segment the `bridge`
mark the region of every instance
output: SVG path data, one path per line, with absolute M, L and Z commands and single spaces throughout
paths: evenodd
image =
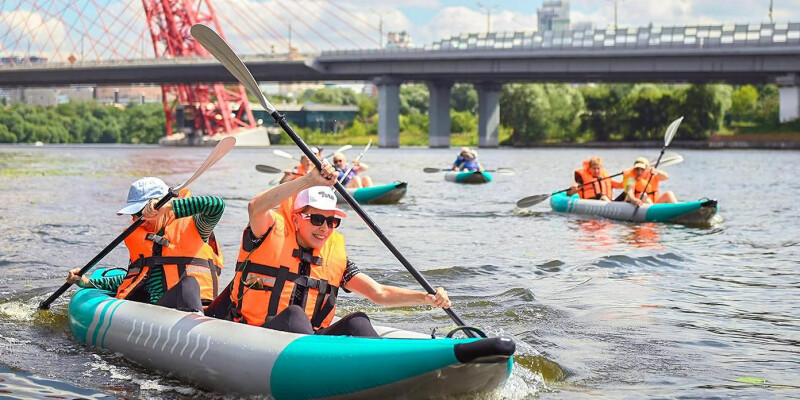
M 739 84 L 777 83 L 780 91 L 780 120 L 785 121 L 800 118 L 800 23 L 669 27 L 650 27 L 552 32 L 518 32 L 465 34 L 442 40 L 421 48 L 325 51 L 303 60 L 292 61 L 269 56 L 242 56 L 257 81 L 373 81 L 379 88 L 379 146 L 394 147 L 399 145 L 399 85 L 404 82 L 426 82 L 430 91 L 430 147 L 449 147 L 449 101 L 451 86 L 456 82 L 475 83 L 479 98 L 479 146 L 494 147 L 498 145 L 499 111 L 498 101 L 501 84 L 508 82 L 662 82 L 695 83 L 722 82 Z M 73 84 L 234 82 L 234 78 L 216 60 L 196 57 L 69 64 L 32 65 L 0 68 L 0 87 L 25 85 L 36 86 Z

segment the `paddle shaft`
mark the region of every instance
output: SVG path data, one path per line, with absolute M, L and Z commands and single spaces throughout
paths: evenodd
M 139 216 L 139 218 L 135 221 L 98 254 L 83 267 L 80 270 L 76 275 L 81 276 L 92 268 L 118 245 L 144 222 L 143 216 Z M 50 304 L 63 294 L 73 283 L 65 283 L 49 297 L 40 303 L 38 308 L 43 310 L 49 308 Z M 177 196 L 177 192 L 170 190 L 154 207 L 154 209 L 158 209 L 168 202 L 171 199 Z
M 367 225 L 398 260 L 429 294 L 437 293 L 424 276 L 419 273 L 383 233 L 381 230 L 347 191 L 343 185 L 337 181 L 333 186 L 340 194 L 352 209 L 358 214 Z M 311 151 L 306 143 L 295 133 L 293 129 L 286 120 L 284 115 L 278 111 L 274 111 L 271 115 L 301 150 L 314 164 L 320 171 L 322 167 L 321 161 Z M 457 325 L 462 326 L 466 325 L 454 311 L 448 308 L 443 309 Z M 469 332 L 464 332 L 471 337 L 475 337 L 473 333 Z

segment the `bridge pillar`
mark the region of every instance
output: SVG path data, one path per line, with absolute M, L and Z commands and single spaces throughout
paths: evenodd
M 499 127 L 500 121 L 499 96 L 502 84 L 491 82 L 484 82 L 475 85 L 478 93 L 478 125 L 479 147 L 498 147 L 499 143 Z
M 779 88 L 779 97 L 780 101 L 779 110 L 779 122 L 788 122 L 800 118 L 800 80 L 796 74 L 789 74 L 777 78 L 776 82 Z
M 378 88 L 379 95 L 378 104 L 378 114 L 379 118 L 378 125 L 378 143 L 379 147 L 395 148 L 399 147 L 399 90 L 400 80 L 390 77 L 384 76 L 375 80 L 375 83 Z
M 453 83 L 445 81 L 429 81 L 427 84 L 429 91 L 429 148 L 442 148 L 450 146 L 450 96 Z

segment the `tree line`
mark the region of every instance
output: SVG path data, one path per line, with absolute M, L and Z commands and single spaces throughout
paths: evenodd
M 713 133 L 747 127 L 778 128 L 779 97 L 776 85 L 750 85 L 734 86 L 722 84 L 690 85 L 646 84 L 606 84 L 590 85 L 510 83 L 503 85 L 500 95 L 501 145 L 526 146 L 542 142 L 612 141 L 619 140 L 635 141 L 660 139 L 666 126 L 678 116 L 684 116 L 680 138 L 686 140 L 706 140 Z M 0 143 L 131 143 L 135 144 L 156 143 L 166 132 L 162 103 L 130 104 L 125 107 L 107 106 L 90 101 L 65 103 L 54 107 L 41 107 L 17 103 L 0 108 Z M 342 135 L 348 137 L 377 134 L 377 99 L 346 88 L 324 88 L 304 92 L 296 101 L 358 106 L 358 114 Z M 426 85 L 411 84 L 400 87 L 400 123 L 401 137 L 417 137 L 422 144 L 427 143 L 429 94 Z M 454 84 L 451 93 L 451 133 L 470 135 L 477 133 L 477 93 L 471 84 Z M 328 132 L 317 132 L 310 129 L 298 129 L 301 135 L 313 137 L 321 143 Z M 276 103 L 289 98 L 270 95 Z

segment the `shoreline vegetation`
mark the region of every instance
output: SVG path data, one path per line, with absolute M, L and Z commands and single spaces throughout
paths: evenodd
M 586 85 L 510 83 L 503 85 L 500 95 L 500 117 L 499 144 L 503 147 L 659 147 L 665 127 L 677 116 L 685 116 L 673 146 L 693 148 L 800 148 L 800 120 L 779 124 L 779 95 L 776 85 L 746 85 L 736 86 L 721 84 L 690 85 L 646 84 L 590 84 Z M 18 103 L 0 106 L 0 143 L 57 143 L 154 144 L 166 134 L 166 121 L 161 103 L 105 105 L 91 101 L 63 103 L 52 108 Z M 280 103 L 311 103 L 333 105 L 357 106 L 358 110 L 354 120 L 339 124 L 339 132 L 325 132 L 305 127 L 294 127 L 298 134 L 310 145 L 359 145 L 378 138 L 377 98 L 342 88 L 322 88 L 306 91 L 296 98 L 277 95 L 269 95 L 280 111 Z M 428 113 L 429 95 L 426 85 L 409 83 L 400 88 L 400 146 L 428 146 Z M 451 134 L 451 146 L 478 146 L 477 93 L 471 84 L 455 84 L 451 92 L 451 132 L 460 132 Z M 271 135 L 276 144 L 291 144 L 286 135 Z

